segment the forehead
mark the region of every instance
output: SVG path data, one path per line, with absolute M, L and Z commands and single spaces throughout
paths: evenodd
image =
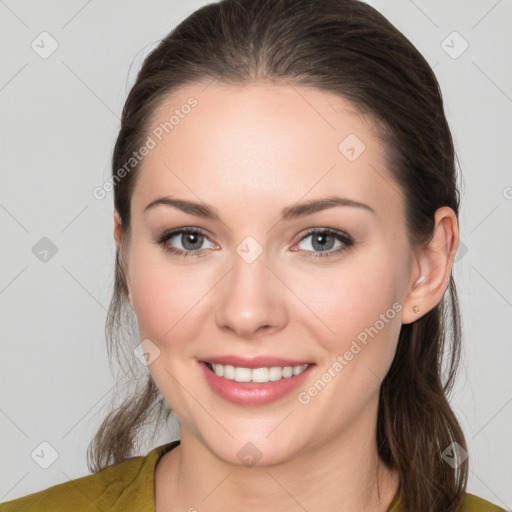
M 153 147 L 143 159 L 132 200 L 133 206 L 140 209 L 156 195 L 179 193 L 204 199 L 218 195 L 232 199 L 243 197 L 247 204 L 270 194 L 278 201 L 298 200 L 311 190 L 316 196 L 338 191 L 367 199 L 383 200 L 383 186 L 391 179 L 385 168 L 384 149 L 377 137 L 374 119 L 362 114 L 347 100 L 332 93 L 309 87 L 280 83 L 256 82 L 243 85 L 231 85 L 220 83 L 193 84 L 182 87 L 166 98 L 153 113 L 148 132 Z

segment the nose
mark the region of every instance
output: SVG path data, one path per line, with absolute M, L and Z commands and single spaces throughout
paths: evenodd
M 217 324 L 220 329 L 234 332 L 238 337 L 253 338 L 262 335 L 267 335 L 280 330 L 285 326 L 288 320 L 283 285 L 267 267 L 267 261 L 262 255 L 250 264 L 235 254 L 234 263 L 231 271 L 223 280 L 221 294 L 215 316 Z

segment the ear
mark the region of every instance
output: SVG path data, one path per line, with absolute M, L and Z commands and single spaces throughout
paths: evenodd
M 402 323 L 407 324 L 415 321 L 437 305 L 441 300 L 448 285 L 451 273 L 452 265 L 455 258 L 459 243 L 459 231 L 457 218 L 454 211 L 448 207 L 442 207 L 436 211 L 434 221 L 435 225 L 433 235 L 430 241 L 417 249 L 408 293 L 404 302 L 402 318 Z
M 131 308 L 133 309 L 133 303 L 131 295 L 128 277 L 127 266 L 127 259 L 125 255 L 124 234 L 121 218 L 117 210 L 114 209 L 114 215 L 113 213 L 114 223 L 114 238 L 118 247 L 121 263 L 121 269 L 125 278 L 126 284 L 128 291 L 128 300 Z
M 123 238 L 123 231 L 122 222 L 119 214 L 117 210 L 115 208 L 113 213 L 114 227 L 114 236 L 116 243 L 119 249 L 121 247 Z

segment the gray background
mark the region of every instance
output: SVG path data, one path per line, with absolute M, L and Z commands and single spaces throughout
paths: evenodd
M 0 71 L 1 157 L 0 223 L 2 228 L 0 291 L 2 350 L 0 420 L 0 501 L 4 501 L 88 474 L 85 457 L 86 448 L 99 423 L 114 386 L 105 351 L 103 328 L 112 285 L 115 247 L 112 235 L 112 196 L 97 201 L 91 191 L 109 177 L 109 163 L 123 103 L 143 58 L 157 41 L 204 1 L 46 1 L 0 0 L 2 66 Z M 472 457 L 469 490 L 508 509 L 512 508 L 512 439 L 511 319 L 512 315 L 511 242 L 512 175 L 510 171 L 512 131 L 512 54 L 509 33 L 512 16 L 511 0 L 454 1 L 396 0 L 372 3 L 413 42 L 431 64 L 440 82 L 464 177 L 461 222 L 462 249 L 455 266 L 465 329 L 465 361 L 451 402 L 466 432 Z M 141 447 L 141 453 L 176 436 L 171 427 L 150 445 Z M 59 47 L 45 59 L 53 40 L 40 34 L 46 30 Z M 47 246 L 50 239 L 58 252 L 35 255 Z

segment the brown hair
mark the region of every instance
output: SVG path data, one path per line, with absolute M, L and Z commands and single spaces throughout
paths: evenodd
M 217 79 L 226 83 L 243 85 L 257 79 L 310 86 L 337 94 L 377 121 L 378 131 L 387 153 L 387 166 L 404 193 L 408 231 L 412 242 L 425 243 L 432 234 L 434 214 L 439 207 L 450 206 L 458 216 L 459 205 L 454 147 L 445 115 L 440 89 L 432 69 L 410 41 L 372 7 L 356 0 L 225 0 L 200 8 L 185 19 L 147 56 L 124 105 L 120 129 L 113 153 L 112 170 L 113 176 L 146 141 L 152 114 L 167 96 L 179 87 L 201 81 Z M 447 292 L 439 304 L 412 324 L 402 326 L 393 363 L 381 386 L 377 430 L 378 449 L 381 460 L 399 471 L 402 508 L 408 512 L 429 511 L 450 512 L 458 509 L 466 489 L 468 464 L 466 459 L 455 469 L 443 461 L 442 452 L 454 442 L 466 449 L 464 435 L 447 399 L 453 384 L 460 354 L 460 319 L 455 284 L 451 275 Z M 132 456 L 135 439 L 145 425 L 168 419 L 170 411 L 149 375 L 144 375 L 144 385 L 105 418 L 88 449 L 89 468 L 95 472 Z M 116 255 L 115 285 L 106 326 L 108 350 L 111 361 L 113 351 L 127 350 L 129 354 L 139 339 L 133 328 L 133 314 L 127 309 L 127 291 L 120 250 Z M 114 188 L 114 202 L 127 238 L 130 232 L 130 201 L 139 166 L 135 166 Z M 448 361 L 444 360 L 445 351 L 450 353 Z

